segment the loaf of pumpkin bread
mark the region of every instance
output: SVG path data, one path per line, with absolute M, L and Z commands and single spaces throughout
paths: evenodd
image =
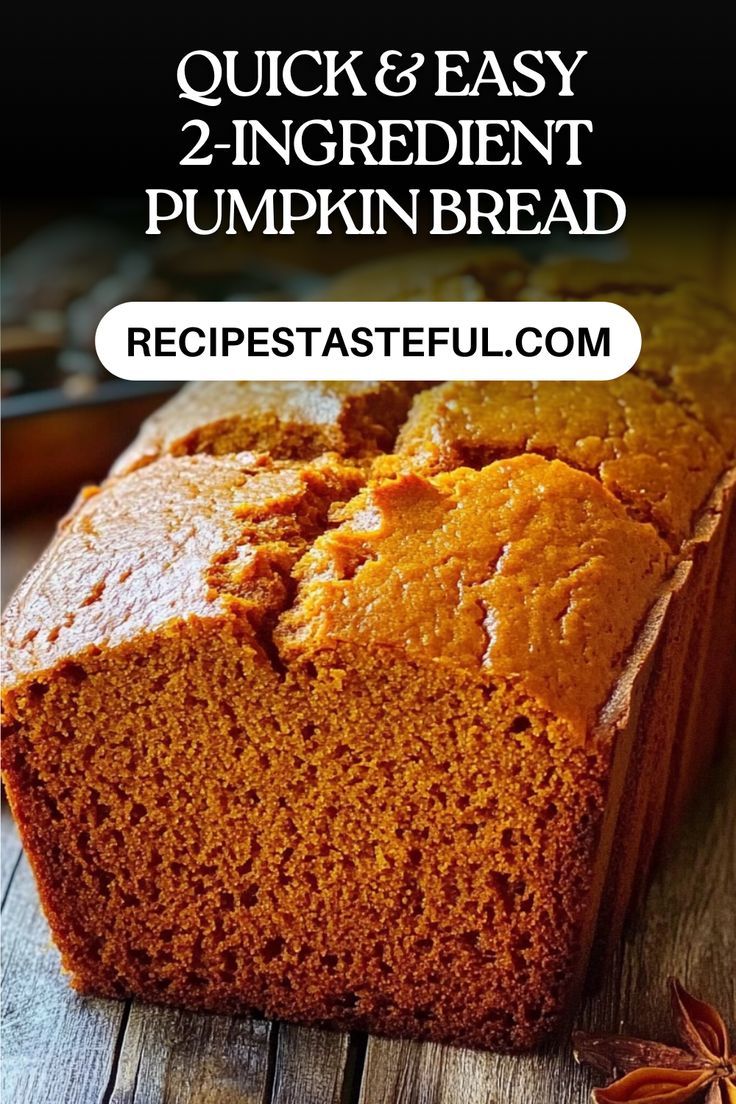
M 734 611 L 732 477 L 736 437 L 736 320 L 692 287 L 616 266 L 569 261 L 531 269 L 512 254 L 467 251 L 418 257 L 349 274 L 332 288 L 335 298 L 601 298 L 624 304 L 640 321 L 644 349 L 633 371 L 611 383 L 198 384 L 185 389 L 149 421 L 103 485 L 84 491 L 6 612 L 5 782 L 64 966 L 84 993 L 145 999 L 509 1050 L 531 1047 L 559 1022 L 581 984 L 601 909 L 609 932 L 619 924 L 670 819 L 682 808 L 716 728 L 733 646 Z

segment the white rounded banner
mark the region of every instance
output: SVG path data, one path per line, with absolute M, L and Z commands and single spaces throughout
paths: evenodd
M 126 380 L 358 380 L 366 378 L 393 380 L 610 380 L 623 374 L 635 363 L 641 348 L 641 333 L 632 315 L 618 304 L 597 302 L 244 302 L 130 302 L 113 307 L 102 319 L 96 331 L 96 351 L 103 365 L 113 374 Z

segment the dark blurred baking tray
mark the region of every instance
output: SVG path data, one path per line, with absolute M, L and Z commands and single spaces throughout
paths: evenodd
M 139 383 L 112 380 L 100 382 L 89 395 L 69 396 L 58 388 L 26 392 L 6 397 L 2 404 L 2 502 L 5 521 L 22 513 L 54 507 L 65 508 L 73 498 L 81 484 L 97 481 L 104 476 L 112 462 L 137 432 L 140 423 L 177 388 L 170 382 Z

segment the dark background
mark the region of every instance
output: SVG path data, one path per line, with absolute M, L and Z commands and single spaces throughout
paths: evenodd
M 322 280 L 351 264 L 436 244 L 393 226 L 388 237 L 318 237 L 309 226 L 293 237 L 250 235 L 199 237 L 172 223 L 159 238 L 146 237 L 146 188 L 235 188 L 255 194 L 268 187 L 386 187 L 397 194 L 410 187 L 581 189 L 606 188 L 621 192 L 630 210 L 625 228 L 612 238 L 504 238 L 499 244 L 520 249 L 532 260 L 548 252 L 574 252 L 633 262 L 695 277 L 719 298 L 736 306 L 736 206 L 733 202 L 734 52 L 736 9 L 711 1 L 689 6 L 686 18 L 672 5 L 640 3 L 534 4 L 518 0 L 434 3 L 280 4 L 275 0 L 207 0 L 190 11 L 181 3 L 32 4 L 30 0 L 10 0 L 0 23 L 0 73 L 4 109 L 3 151 L 2 416 L 5 583 L 17 582 L 82 482 L 99 480 L 164 392 L 111 379 L 96 359 L 93 334 L 100 317 L 117 303 L 128 300 L 199 300 L 318 297 Z M 287 168 L 274 161 L 266 168 L 183 168 L 178 165 L 193 136 L 179 133 L 184 121 L 200 116 L 210 122 L 217 142 L 232 116 L 275 122 L 285 117 L 521 118 L 533 129 L 545 118 L 591 118 L 596 130 L 582 139 L 584 166 L 569 169 L 532 159 L 525 168 Z M 572 77 L 576 97 L 499 98 L 492 92 L 477 98 L 435 99 L 418 91 L 409 97 L 229 99 L 217 111 L 179 100 L 175 69 L 190 50 L 351 49 L 367 52 L 357 65 L 364 79 L 383 50 L 468 50 L 477 66 L 485 48 L 509 63 L 518 50 L 589 51 Z M 443 244 L 466 245 L 460 236 Z
M 375 4 L 341 6 L 207 3 L 190 12 L 176 4 L 35 5 L 16 1 L 4 17 L 2 78 L 5 108 L 3 192 L 11 200 L 133 196 L 143 209 L 145 187 L 236 187 L 246 192 L 279 186 L 488 187 L 605 187 L 631 196 L 725 196 L 733 193 L 733 136 L 735 16 L 733 6 L 709 2 L 688 6 L 685 18 L 674 4 L 590 4 L 584 9 L 516 3 L 430 6 Z M 284 117 L 519 117 L 530 124 L 546 118 L 592 118 L 595 133 L 584 137 L 582 168 L 547 167 L 538 160 L 518 169 L 325 169 L 297 167 L 232 168 L 225 160 L 211 169 L 178 166 L 194 135 L 179 133 L 183 121 L 201 115 L 218 131 L 217 112 L 177 98 L 176 67 L 182 55 L 193 49 L 345 49 L 349 47 L 379 54 L 383 49 L 465 49 L 478 58 L 483 49 L 495 49 L 502 61 L 521 49 L 589 50 L 573 77 L 574 98 L 500 99 L 492 92 L 478 98 L 436 99 L 419 94 L 392 101 L 377 95 L 359 99 L 228 99 L 218 113 L 223 128 L 233 115 L 273 121 Z

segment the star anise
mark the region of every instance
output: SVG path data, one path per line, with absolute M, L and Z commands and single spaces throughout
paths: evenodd
M 689 994 L 675 978 L 669 981 L 675 1031 L 682 1046 L 674 1047 L 650 1041 L 618 1036 L 595 1036 L 582 1031 L 573 1034 L 575 1060 L 590 1065 L 610 1078 L 618 1078 L 606 1087 L 593 1090 L 592 1097 L 595 1104 L 628 1104 L 645 1100 L 647 1104 L 684 1104 L 688 1101 L 700 1100 L 707 1104 L 736 1104 L 736 1054 L 731 1053 L 725 1022 L 715 1008 Z

